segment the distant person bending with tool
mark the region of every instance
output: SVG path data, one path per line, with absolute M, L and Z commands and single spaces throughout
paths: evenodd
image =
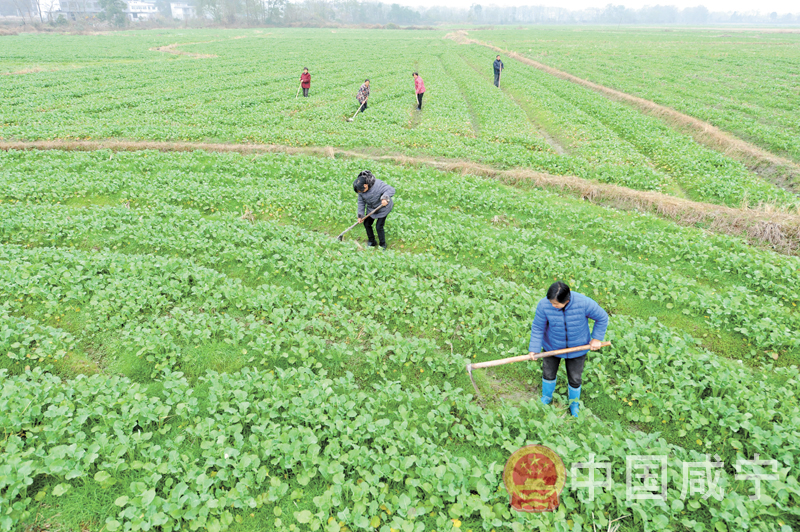
M 532 325 L 529 352 L 536 353 L 560 349 L 588 344 L 591 350 L 599 350 L 609 322 L 608 315 L 594 300 L 580 293 L 572 292 L 566 283 L 559 281 L 552 284 L 547 291 L 546 298 L 539 301 Z M 557 373 L 561 358 L 566 359 L 569 406 L 572 416 L 578 417 L 583 370 L 588 350 L 542 358 L 542 403 L 551 404 L 556 384 Z M 595 320 L 593 331 L 589 331 L 588 318 Z
M 300 77 L 300 81 L 303 92 L 303 97 L 308 97 L 309 93 L 311 78 L 310 74 L 307 67 L 303 69 L 303 71 Z
M 360 105 L 359 109 L 362 113 L 367 107 L 367 102 L 370 92 L 370 83 L 369 79 L 366 79 L 359 89 L 356 96 L 357 100 Z
M 358 208 L 357 213 L 358 221 L 364 223 L 368 239 L 368 246 L 373 247 L 377 245 L 372 227 L 373 221 L 377 220 L 376 227 L 381 248 L 386 249 L 384 226 L 386 219 L 393 207 L 393 196 L 396 192 L 393 187 L 378 179 L 370 171 L 367 170 L 360 172 L 353 185 L 354 190 L 358 195 Z M 369 216 L 364 215 L 369 212 Z
M 504 67 L 504 65 L 500 58 L 500 55 L 497 55 L 495 61 L 493 62 L 494 76 L 494 84 L 499 88 L 501 73 Z
M 417 110 L 421 110 L 422 105 L 422 101 L 425 91 L 425 87 L 424 82 L 417 72 L 414 72 L 413 74 L 415 89 L 418 105 Z

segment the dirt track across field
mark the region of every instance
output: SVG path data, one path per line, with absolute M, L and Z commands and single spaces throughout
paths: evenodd
M 481 176 L 494 179 L 513 186 L 530 186 L 553 190 L 596 203 L 621 209 L 649 212 L 683 225 L 699 225 L 715 232 L 745 236 L 752 244 L 767 247 L 784 254 L 797 254 L 800 249 L 800 213 L 781 212 L 773 209 L 740 209 L 713 204 L 693 201 L 656 192 L 639 191 L 616 185 L 600 183 L 573 176 L 560 176 L 524 169 L 502 170 L 486 165 L 464 161 L 391 155 L 378 155 L 330 147 L 297 147 L 268 144 L 229 144 L 223 143 L 99 140 L 54 140 L 50 141 L 0 141 L 0 150 L 44 150 L 89 151 L 108 149 L 115 151 L 130 151 L 153 150 L 168 152 L 182 152 L 200 150 L 211 152 L 232 152 L 244 154 L 276 153 L 301 154 L 322 157 L 341 157 L 368 160 L 408 166 L 427 166 L 443 171 Z
M 506 55 L 557 77 L 580 85 L 600 93 L 611 99 L 629 104 L 643 112 L 661 119 L 675 128 L 690 135 L 699 143 L 740 161 L 753 171 L 777 186 L 800 194 L 800 165 L 791 160 L 778 156 L 723 131 L 709 123 L 657 103 L 610 88 L 573 75 L 528 58 L 516 52 L 500 48 L 491 44 L 469 38 L 466 31 L 460 30 L 444 36 L 460 44 L 476 44 Z
M 164 46 L 151 48 L 148 50 L 178 55 L 196 58 L 214 58 L 218 57 L 217 55 L 192 53 L 175 49 L 179 46 L 185 46 L 189 45 L 209 43 L 218 41 L 201 41 L 203 42 L 198 42 L 176 43 Z

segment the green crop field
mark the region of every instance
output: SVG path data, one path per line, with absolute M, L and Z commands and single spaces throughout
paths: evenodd
M 800 32 L 750 31 L 719 28 L 699 30 L 588 29 L 542 29 L 533 27 L 525 31 L 474 31 L 471 36 L 523 54 L 552 66 L 616 89 L 664 104 L 711 123 L 778 154 L 800 162 L 800 108 L 797 104 L 800 93 L 797 80 L 800 75 Z
M 0 531 L 591 531 L 616 519 L 621 531 L 800 531 L 800 259 L 792 248 L 758 241 L 797 217 L 798 194 L 767 181 L 739 161 L 695 141 L 658 118 L 507 57 L 500 91 L 492 85 L 492 50 L 446 38 L 446 31 L 328 29 L 149 30 L 90 35 L 24 34 L 0 37 Z M 633 82 L 659 64 L 622 52 L 638 36 L 656 48 L 665 39 L 674 43 L 666 68 L 686 55 L 685 71 L 704 64 L 683 50 L 703 48 L 708 31 L 578 31 L 573 28 L 470 31 L 469 36 L 692 114 L 705 105 L 713 106 L 711 85 L 648 84 L 644 93 Z M 612 315 L 606 337 L 612 346 L 590 353 L 583 381 L 582 410 L 577 420 L 568 411 L 562 368 L 553 406 L 540 403 L 541 370 L 537 361 L 473 370 L 481 395 L 477 398 L 465 369 L 466 364 L 526 353 L 535 306 L 555 278 L 593 298 Z M 527 444 L 543 444 L 557 452 L 567 466 L 567 483 L 556 512 L 537 515 L 510 510 L 502 469 L 512 452 Z M 762 94 L 763 109 L 715 121 L 714 116 L 695 114 L 778 155 L 796 157 L 790 148 L 780 148 L 742 130 L 750 115 L 783 134 L 778 117 L 797 111 L 767 100 L 768 87 L 744 91 L 777 61 L 737 70 L 731 62 L 714 64 L 714 75 L 740 76 L 731 100 L 748 101 Z M 334 237 L 356 220 L 356 196 L 351 181 L 366 167 L 398 190 L 387 222 L 388 250 L 364 249 L 364 230 L 359 226 L 341 242 Z M 529 180 L 492 179 L 468 166 L 613 184 L 617 195 L 651 192 L 664 206 L 651 214 L 594 202 Z M 733 234 L 723 226 L 668 218 L 668 201 L 747 218 L 761 215 L 761 233 Z M 665 457 L 664 497 L 631 497 L 630 457 Z M 714 489 L 690 490 L 686 465 L 714 461 Z M 610 463 L 611 486 L 585 489 L 583 462 Z M 365 77 L 373 82 L 368 111 L 346 122 L 356 111 L 355 92 Z M 424 77 L 427 90 L 421 113 L 414 111 L 412 70 Z M 783 45 L 785 61 L 800 58 L 793 34 L 762 37 Z M 310 98 L 294 98 L 302 66 L 313 73 Z M 431 166 L 458 162 L 467 170 L 449 173 Z M 592 60 L 599 46 L 617 50 L 602 62 Z

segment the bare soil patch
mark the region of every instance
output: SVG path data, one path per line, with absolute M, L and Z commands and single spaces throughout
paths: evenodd
M 516 406 L 526 403 L 537 398 L 541 392 L 539 387 L 528 386 L 523 383 L 500 377 L 490 370 L 486 372 L 485 377 L 493 395 L 497 398 Z
M 634 190 L 621 186 L 596 182 L 573 176 L 558 176 L 526 169 L 501 170 L 487 165 L 465 161 L 395 155 L 382 155 L 355 150 L 345 150 L 329 146 L 321 147 L 298 147 L 269 144 L 228 144 L 224 143 L 100 140 L 52 140 L 48 141 L 0 141 L 0 150 L 45 150 L 90 151 L 105 149 L 120 151 L 155 150 L 169 152 L 204 150 L 210 152 L 234 152 L 244 154 L 275 153 L 302 154 L 324 157 L 343 157 L 412 166 L 427 166 L 443 171 L 474 175 L 491 178 L 512 186 L 535 187 L 553 190 L 599 204 L 622 209 L 653 213 L 682 225 L 700 225 L 714 232 L 744 236 L 751 244 L 769 248 L 784 254 L 797 254 L 800 247 L 800 213 L 784 212 L 770 206 L 736 208 L 684 199 L 656 192 Z
M 0 75 L 10 76 L 11 75 L 21 75 L 55 70 L 56 69 L 48 70 L 43 68 L 37 67 L 32 68 L 22 69 L 17 71 L 7 72 L 0 73 Z
M 177 50 L 176 47 L 181 46 L 199 44 L 208 43 L 217 41 L 204 41 L 202 42 L 176 43 L 165 46 L 151 48 L 148 50 L 178 55 L 196 58 L 215 58 L 219 56 L 212 54 L 203 54 L 193 53 Z
M 643 112 L 661 119 L 673 127 L 692 136 L 697 142 L 738 160 L 765 179 L 780 187 L 800 194 L 800 165 L 791 160 L 771 153 L 721 130 L 709 123 L 657 103 L 610 88 L 573 75 L 530 59 L 516 52 L 502 49 L 493 45 L 469 38 L 466 31 L 461 30 L 444 36 L 460 44 L 477 44 L 506 55 L 561 79 L 569 81 L 603 94 L 611 99 L 629 104 Z

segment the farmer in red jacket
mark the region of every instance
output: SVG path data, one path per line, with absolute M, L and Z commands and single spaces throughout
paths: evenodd
M 301 86 L 303 91 L 303 96 L 308 98 L 309 93 L 311 77 L 307 67 L 302 70 L 303 71 L 300 77 Z
M 425 87 L 424 82 L 417 72 L 414 72 L 413 75 L 418 104 L 417 110 L 421 110 L 422 102 L 423 97 L 425 92 Z

